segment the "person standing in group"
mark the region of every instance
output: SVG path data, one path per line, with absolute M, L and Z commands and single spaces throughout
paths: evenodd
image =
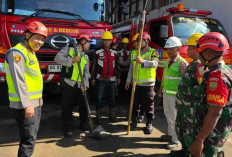
M 125 103 L 127 103 L 129 99 L 128 98 L 130 97 L 129 92 L 125 88 L 126 81 L 129 69 L 130 61 L 130 51 L 128 50 L 129 40 L 128 38 L 124 37 L 122 40 L 122 48 L 119 52 L 118 50 L 118 69 L 120 70 L 121 76 L 121 81 L 119 87 L 118 85 L 119 96 L 120 104 Z
M 88 79 L 90 78 L 89 69 L 89 62 L 88 55 L 85 54 L 85 51 L 89 51 L 90 45 L 91 40 L 89 35 L 84 33 L 79 33 L 76 38 L 78 42 L 77 47 L 77 54 L 75 54 L 74 48 L 70 46 L 65 47 L 58 53 L 54 59 L 54 61 L 62 65 L 62 70 L 61 75 L 62 79 L 61 84 L 61 94 L 62 112 L 64 131 L 65 136 L 71 136 L 73 135 L 71 122 L 72 124 L 72 109 L 76 101 L 78 102 L 79 108 L 80 125 L 79 128 L 83 130 L 89 130 L 88 121 L 88 117 L 87 106 L 86 108 L 84 97 L 82 93 L 85 89 L 86 91 L 89 86 L 89 82 Z M 79 73 L 78 64 L 80 64 L 84 81 L 86 87 L 83 87 L 81 83 L 81 78 Z
M 202 35 L 204 34 L 200 33 L 195 33 L 189 38 L 187 43 L 185 45 L 189 46 L 188 47 L 187 52 L 188 56 L 192 59 L 192 62 L 188 65 L 184 74 L 181 79 L 178 89 L 176 97 L 176 107 L 177 111 L 176 124 L 176 132 L 179 140 L 182 145 L 182 149 L 177 151 L 173 150 L 171 152 L 171 156 L 174 157 L 189 157 L 189 152 L 193 137 L 193 125 L 194 115 L 193 110 L 194 112 L 194 106 L 191 106 L 191 103 L 198 87 L 200 83 L 201 82 L 197 82 L 203 77 L 203 69 L 201 69 L 205 67 L 200 63 L 199 56 L 199 54 L 195 51 L 197 42 Z M 201 73 L 199 73 L 199 70 L 201 70 Z
M 134 130 L 137 126 L 140 110 L 141 106 L 143 106 L 145 110 L 147 120 L 146 125 L 144 129 L 144 133 L 147 134 L 151 134 L 153 129 L 152 123 L 154 118 L 154 95 L 155 97 L 154 87 L 156 79 L 156 70 L 158 63 L 158 51 L 149 47 L 149 43 L 151 40 L 150 36 L 147 32 L 143 32 L 142 37 L 141 49 L 140 56 L 136 58 L 137 54 L 137 51 L 133 51 L 131 55 L 131 61 L 127 79 L 125 87 L 128 90 L 131 83 L 132 83 L 132 79 L 134 72 L 136 61 L 138 64 L 138 68 L 136 82 L 136 87 L 134 99 L 132 118 L 131 126 L 131 130 Z
M 159 93 L 160 98 L 163 94 L 163 103 L 164 113 L 166 117 L 168 124 L 168 135 L 162 135 L 161 138 L 164 142 L 165 141 L 169 142 L 166 147 L 167 149 L 171 149 L 177 147 L 179 143 L 178 137 L 177 137 L 175 129 L 175 124 L 176 116 L 177 112 L 175 106 L 176 95 L 181 78 L 183 75 L 188 64 L 186 60 L 182 58 L 179 54 L 180 47 L 182 46 L 180 39 L 174 36 L 173 36 L 167 39 L 164 49 L 165 48 L 166 49 L 169 57 L 170 58 L 166 61 L 165 66 L 164 73 Z
M 10 108 L 12 108 L 19 131 L 20 135 L 20 140 L 18 152 L 18 157 L 30 157 L 33 153 L 34 149 L 40 122 L 41 116 L 41 107 L 43 104 L 42 96 L 43 84 L 43 80 L 39 65 L 39 63 L 35 53 L 37 51 L 42 47 L 47 36 L 47 29 L 42 23 L 38 22 L 30 22 L 26 28 L 25 33 L 25 38 L 24 42 L 20 42 L 15 46 L 8 50 L 5 56 L 5 70 L 8 87 L 9 96 L 10 104 Z
M 116 122 L 117 120 L 116 114 L 115 99 L 115 89 L 116 83 L 120 85 L 120 72 L 117 68 L 116 59 L 117 61 L 117 53 L 116 51 L 111 49 L 111 44 L 113 37 L 112 33 L 109 31 L 105 31 L 102 35 L 103 44 L 103 48 L 97 51 L 96 52 L 94 58 L 94 63 L 93 67 L 92 78 L 91 78 L 93 86 L 97 84 L 97 92 L 96 115 L 97 123 L 101 123 L 102 110 L 103 106 L 103 97 L 108 95 L 105 93 L 109 94 L 110 95 L 109 100 L 110 98 L 109 105 L 109 117 L 111 121 Z M 106 91 L 108 88 L 108 93 Z M 97 83 L 96 80 L 95 79 L 97 79 Z
M 114 51 L 118 51 L 118 41 L 117 37 L 113 36 L 113 37 L 111 45 L 111 49 L 116 50 Z
M 204 74 L 202 82 L 197 91 L 193 101 L 195 108 L 195 112 L 196 122 L 194 126 L 194 141 L 190 148 L 191 154 L 194 156 L 217 157 L 224 157 L 224 153 L 223 148 L 226 141 L 230 133 L 232 126 L 232 78 L 232 70 L 224 63 L 223 58 L 223 54 L 230 52 L 229 49 L 230 49 L 228 41 L 225 36 L 220 33 L 216 32 L 211 32 L 204 35 L 199 39 L 197 43 L 196 50 L 199 54 L 201 63 L 208 67 L 208 71 Z

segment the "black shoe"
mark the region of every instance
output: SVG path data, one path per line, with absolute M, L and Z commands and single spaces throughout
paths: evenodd
M 185 147 L 184 149 L 178 150 L 173 150 L 170 152 L 170 156 L 173 157 L 189 157 L 189 153 Z
M 137 122 L 133 121 L 132 122 L 130 126 L 130 130 L 132 131 L 136 129 L 137 127 Z
M 144 115 L 140 115 L 142 116 L 139 116 L 138 121 L 138 123 L 143 123 L 144 121 Z
M 90 129 L 88 125 L 89 124 L 80 124 L 79 127 L 80 130 L 85 131 L 90 131 Z
M 69 137 L 73 136 L 72 127 L 70 125 L 69 123 L 69 125 L 65 125 L 64 134 L 64 136 Z
M 118 120 L 116 116 L 111 115 L 110 117 L 109 115 L 109 119 L 113 122 L 117 122 L 117 120 Z
M 166 142 L 170 142 L 172 138 L 170 135 L 162 135 L 161 138 L 162 141 Z
M 151 134 L 153 130 L 153 128 L 152 123 L 148 123 L 146 126 L 146 128 L 144 130 L 144 134 Z

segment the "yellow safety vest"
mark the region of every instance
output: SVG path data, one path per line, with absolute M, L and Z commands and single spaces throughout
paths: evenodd
M 136 84 L 141 84 L 146 83 L 155 82 L 156 78 L 156 69 L 158 68 L 154 67 L 150 68 L 146 68 L 142 67 L 142 64 L 138 64 L 138 71 L 137 73 Z M 143 60 L 147 60 L 151 61 L 151 57 L 155 50 L 155 49 L 150 48 L 146 53 L 142 54 L 141 53 L 141 57 Z M 131 59 L 133 62 L 134 67 L 133 65 L 134 68 L 135 68 L 136 63 L 135 59 L 137 55 L 137 50 L 133 50 L 131 53 Z M 134 75 L 134 69 L 133 70 L 133 77 Z
M 182 62 L 186 62 L 186 60 L 180 56 L 179 56 L 178 60 L 173 63 L 170 67 L 168 67 L 170 60 L 170 59 L 167 60 L 165 64 L 165 67 L 163 79 L 163 92 L 168 95 L 175 96 L 177 92 L 178 88 L 181 78 L 180 67 L 182 63 Z
M 76 63 L 73 64 L 72 74 L 70 79 L 76 81 L 81 82 L 81 76 L 80 78 L 79 73 L 78 64 Z M 82 55 L 81 55 L 79 51 L 77 51 L 78 54 L 76 55 L 81 56 L 81 60 L 80 64 L 82 73 L 83 76 L 84 74 L 84 68 L 88 62 L 88 56 L 86 54 Z M 72 59 L 75 55 L 75 52 L 73 47 L 71 47 L 69 51 L 69 55 Z M 70 68 L 68 67 L 66 67 L 66 71 L 70 70 Z
M 24 75 L 24 79 L 27 87 L 27 91 L 30 97 L 30 99 L 34 99 L 41 98 L 42 96 L 43 84 L 43 80 L 39 65 L 39 63 L 36 56 L 20 43 L 14 47 L 10 49 L 7 53 L 9 53 L 12 51 L 16 51 L 22 54 L 22 55 L 25 60 Z M 5 63 L 5 68 L 6 78 L 8 86 L 9 100 L 12 101 L 17 102 L 21 101 L 19 96 L 16 92 L 14 84 L 12 78 L 9 68 L 9 65 L 6 58 Z

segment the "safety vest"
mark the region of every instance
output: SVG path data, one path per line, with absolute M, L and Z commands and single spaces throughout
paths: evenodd
M 62 71 L 63 77 L 65 77 L 71 79 L 71 80 L 81 82 L 81 78 L 79 74 L 79 70 L 78 65 L 77 63 L 73 63 L 72 67 L 67 67 L 63 66 Z M 88 62 L 88 56 L 85 54 L 81 55 L 79 51 L 77 51 L 77 55 L 80 56 L 81 56 L 80 66 L 81 66 L 82 75 L 84 75 L 84 68 Z M 76 57 L 75 52 L 73 47 L 70 47 L 69 51 L 69 55 L 72 59 L 75 55 Z
M 20 52 L 23 57 L 25 61 L 24 73 L 24 77 L 27 88 L 27 91 L 30 97 L 30 99 L 35 99 L 40 98 L 42 97 L 43 81 L 42 75 L 40 70 L 39 63 L 36 56 L 20 43 L 16 45 L 17 46 L 11 48 L 7 53 L 14 51 Z M 12 77 L 9 68 L 9 66 L 7 58 L 5 58 L 5 68 L 6 78 L 8 86 L 9 100 L 12 101 L 17 102 L 21 101 L 19 96 L 16 92 Z
M 170 60 L 170 59 L 167 60 L 165 64 L 164 76 L 163 81 L 163 92 L 168 95 L 175 96 L 177 92 L 178 88 L 181 78 L 180 67 L 182 63 L 182 62 L 186 62 L 180 55 L 179 58 L 169 67 L 168 67 Z
M 158 68 L 154 67 L 150 68 L 146 68 L 142 67 L 142 64 L 138 64 L 138 69 L 137 73 L 136 84 L 141 84 L 146 83 L 155 82 L 156 78 L 156 69 Z M 151 48 L 148 51 L 143 54 L 140 54 L 141 58 L 144 60 L 146 60 L 151 61 L 151 57 L 153 53 L 156 50 Z M 133 65 L 134 69 L 135 69 L 136 62 L 135 59 L 137 55 L 137 50 L 132 50 L 131 55 L 131 61 L 133 61 Z M 133 75 L 134 77 L 134 72 L 135 70 L 133 70 Z
M 103 50 L 105 49 L 101 49 L 97 51 L 96 50 L 97 66 L 97 74 L 100 74 L 102 77 L 107 78 L 111 77 L 116 76 L 116 69 L 115 62 L 117 55 L 117 51 L 111 49 L 107 51 Z

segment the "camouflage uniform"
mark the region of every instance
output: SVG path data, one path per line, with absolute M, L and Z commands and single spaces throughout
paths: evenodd
M 204 143 L 203 156 L 208 157 L 213 157 L 224 156 L 223 147 L 229 134 L 231 130 L 232 124 L 232 95 L 231 91 L 232 87 L 232 71 L 226 65 L 222 64 L 218 64 L 210 69 L 209 71 L 204 74 L 203 81 L 201 85 L 200 85 L 194 98 L 194 105 L 196 109 L 195 113 L 196 119 L 196 123 L 193 129 L 195 137 L 196 137 L 202 128 L 203 122 L 208 110 L 209 105 L 214 105 L 223 107 L 222 113 L 214 129 L 208 136 L 205 140 Z
M 182 148 L 186 148 L 188 149 L 191 145 L 193 141 L 193 120 L 194 118 L 193 107 L 191 103 L 198 87 L 199 86 L 197 74 L 198 65 L 200 64 L 200 60 L 196 60 L 190 63 L 181 79 L 181 81 L 179 85 L 177 94 L 176 99 L 177 116 L 176 121 L 176 130 L 178 138 L 182 145 Z

